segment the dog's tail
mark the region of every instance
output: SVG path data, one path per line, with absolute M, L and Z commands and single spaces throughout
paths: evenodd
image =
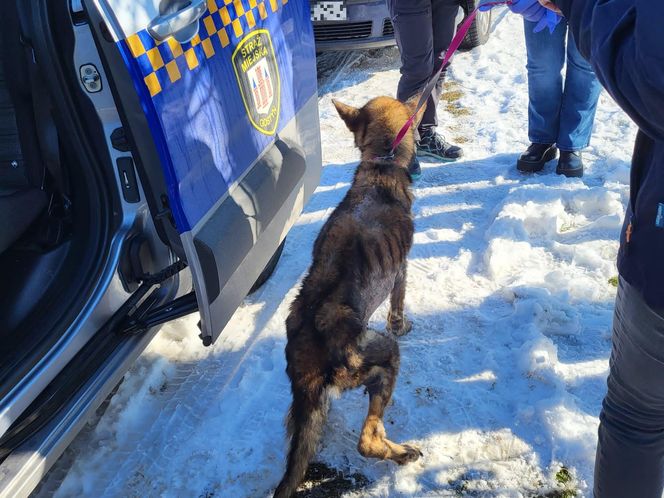
M 324 388 L 315 393 L 294 393 L 294 400 L 288 415 L 288 430 L 291 436 L 290 446 L 285 474 L 275 491 L 274 498 L 291 498 L 304 477 L 309 464 L 316 451 L 327 415 L 329 404 L 329 394 Z

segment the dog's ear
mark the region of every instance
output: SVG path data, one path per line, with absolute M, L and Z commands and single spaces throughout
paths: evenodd
M 421 97 L 421 92 L 413 96 L 406 101 L 405 104 L 409 111 L 409 114 L 412 115 L 415 111 Z M 413 128 L 417 128 L 423 116 L 424 112 L 426 108 L 426 103 L 418 110 L 414 120 L 413 121 Z
M 351 132 L 355 132 L 358 128 L 359 115 L 360 111 L 359 109 L 342 103 L 336 100 L 332 99 L 332 102 L 340 116 L 344 121 Z

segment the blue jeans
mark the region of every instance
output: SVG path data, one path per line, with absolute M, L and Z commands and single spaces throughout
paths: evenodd
M 547 28 L 538 33 L 532 32 L 536 24 L 528 21 L 524 21 L 527 56 L 528 87 L 529 93 L 528 131 L 530 142 L 535 143 L 557 144 L 559 149 L 565 151 L 575 151 L 583 149 L 589 145 L 597 103 L 601 88 L 590 65 L 580 54 L 565 21 L 563 19 L 551 34 Z M 562 70 L 566 60 L 567 64 L 565 79 L 563 86 Z M 567 38 L 567 50 L 564 44 Z

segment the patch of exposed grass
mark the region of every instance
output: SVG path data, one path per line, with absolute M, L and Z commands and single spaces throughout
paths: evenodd
M 449 102 L 447 106 L 446 104 L 446 110 L 451 114 L 456 117 L 461 117 L 471 115 L 472 113 L 471 111 L 465 108 L 461 107 L 457 105 L 449 104 Z
M 461 90 L 450 90 L 442 93 L 440 97 L 442 101 L 443 100 L 449 102 L 454 101 L 458 101 L 464 94 L 465 93 Z
M 615 276 L 608 279 L 608 283 L 613 286 L 617 288 L 618 287 L 618 283 L 619 281 L 617 276 Z
M 579 493 L 574 483 L 574 477 L 566 466 L 562 466 L 555 474 L 555 480 L 557 484 L 556 489 L 540 492 L 533 496 L 533 498 L 573 498 L 577 497 Z M 543 485 L 540 481 L 538 488 Z
M 560 470 L 556 473 L 555 478 L 557 482 L 563 485 L 565 485 L 572 481 L 572 476 L 570 472 L 569 473 L 569 469 L 564 466 L 562 466 Z
M 463 90 L 458 89 L 458 85 L 451 85 L 449 86 L 445 85 L 446 90 L 441 95 L 440 99 L 446 103 L 446 110 L 455 117 L 460 117 L 472 114 L 471 111 L 461 106 L 458 102 L 464 94 Z
M 461 86 L 459 82 L 455 80 L 447 78 L 444 82 L 443 85 L 443 89 L 446 91 L 453 89 L 458 88 Z

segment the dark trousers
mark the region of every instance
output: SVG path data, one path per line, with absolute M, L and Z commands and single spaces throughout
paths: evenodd
M 431 76 L 437 69 L 442 59 L 441 55 L 448 48 L 456 29 L 456 16 L 459 10 L 459 0 L 387 0 L 388 5 L 401 57 L 401 77 L 398 85 L 397 98 L 403 102 L 422 90 Z M 434 90 L 428 99 L 419 130 L 438 126 L 436 107 L 440 98 L 445 71 L 443 71 Z
M 621 279 L 618 288 L 614 315 L 608 389 L 601 412 L 595 468 L 594 498 L 661 498 L 664 485 L 664 310 L 656 311 L 648 306 L 637 290 Z

